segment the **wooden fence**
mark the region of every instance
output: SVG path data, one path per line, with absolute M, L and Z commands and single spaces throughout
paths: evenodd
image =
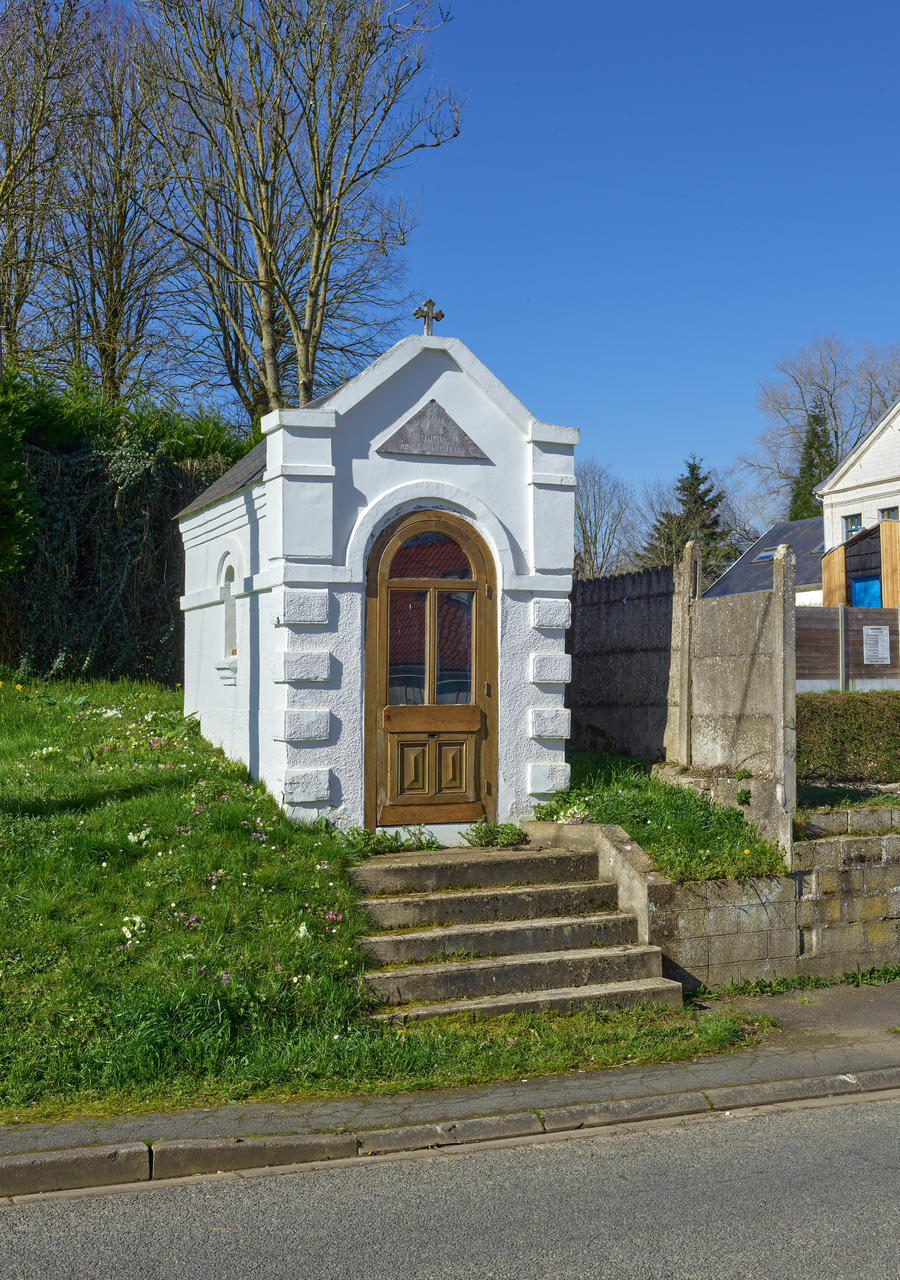
M 882 687 L 900 687 L 900 619 L 896 608 L 811 607 L 796 608 L 796 677 L 799 689 L 832 687 L 838 689 Z

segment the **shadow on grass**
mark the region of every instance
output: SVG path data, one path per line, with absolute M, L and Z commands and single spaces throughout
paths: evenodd
M 833 807 L 850 807 L 868 804 L 900 805 L 900 794 L 873 789 L 864 785 L 814 783 L 800 781 L 797 790 L 797 804 L 799 809 L 807 809 Z
M 77 795 L 39 799 L 28 802 L 0 799 L 0 813 L 20 817 L 39 817 L 69 812 L 78 812 L 102 806 L 111 801 L 121 802 L 147 795 L 177 791 L 181 793 L 184 787 L 184 778 L 173 775 L 149 782 L 122 787 L 94 788 Z
M 608 783 L 624 771 L 643 776 L 650 775 L 652 768 L 652 761 L 610 753 L 603 753 L 590 749 L 579 749 L 569 748 L 566 753 L 566 757 L 571 766 L 570 788 L 574 789 L 595 782 Z

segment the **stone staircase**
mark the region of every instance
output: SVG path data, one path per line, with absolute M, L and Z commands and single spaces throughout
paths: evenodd
M 530 847 L 511 850 L 450 849 L 432 852 L 375 856 L 352 872 L 367 894 L 362 903 L 378 931 L 362 941 L 377 967 L 367 973 L 368 986 L 388 1008 L 375 1016 L 389 1021 L 409 1021 L 464 1012 L 488 1015 L 590 1004 L 608 1007 L 648 1002 L 681 1006 L 681 984 L 662 978 L 660 948 L 639 944 L 636 917 L 619 911 L 617 884 L 599 879 L 597 853 Z

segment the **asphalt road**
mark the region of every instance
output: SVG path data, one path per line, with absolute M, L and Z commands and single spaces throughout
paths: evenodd
M 0 1209 L 0 1277 L 4 1280 L 160 1280 L 438 1280 L 575 1280 L 849 1280 L 895 1280 L 900 1272 L 900 1102 L 883 1100 L 732 1117 L 530 1145 L 257 1178 L 216 1181 L 73 1199 L 46 1199 Z

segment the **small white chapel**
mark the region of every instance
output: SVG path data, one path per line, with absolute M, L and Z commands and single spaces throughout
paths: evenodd
M 478 818 L 504 822 L 529 816 L 535 803 L 569 783 L 564 751 L 571 718 L 564 702 L 571 661 L 565 650 L 573 554 L 575 429 L 539 422 L 458 339 L 433 335 L 433 302 L 425 303 L 425 334 L 406 337 L 342 387 L 300 408 L 277 410 L 261 421 L 265 439 L 179 515 L 185 553 L 185 712 L 198 716 L 203 735 L 259 777 L 291 817 L 308 822 L 323 816 L 343 827 L 385 828 L 424 825 L 446 842 Z

